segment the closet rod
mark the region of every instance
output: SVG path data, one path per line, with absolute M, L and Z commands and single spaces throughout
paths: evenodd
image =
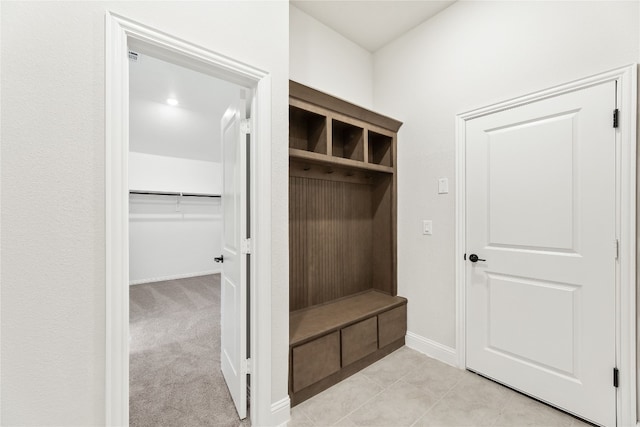
M 181 192 L 165 192 L 147 191 L 129 190 L 129 194 L 157 195 L 176 196 L 200 197 L 221 198 L 221 195 L 217 194 L 195 193 Z

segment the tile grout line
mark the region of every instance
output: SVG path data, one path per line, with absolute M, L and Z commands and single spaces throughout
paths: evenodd
M 462 381 L 462 377 L 454 384 L 437 400 L 423 413 L 409 426 L 413 427 L 428 413 L 440 402 L 448 395 L 449 395 L 454 388 Z
M 300 411 L 303 415 L 314 427 L 316 426 L 316 422 L 309 417 L 309 416 L 303 408 L 300 408 Z
M 359 406 L 338 420 L 334 423 L 331 425 L 335 425 L 344 420 L 350 416 L 363 407 L 372 400 L 381 394 L 385 391 L 392 385 L 396 383 L 397 381 L 391 384 L 387 387 L 385 387 L 380 384 L 364 374 L 363 374 L 365 377 L 376 384 L 380 385 L 382 388 L 378 393 L 374 395 L 364 402 Z

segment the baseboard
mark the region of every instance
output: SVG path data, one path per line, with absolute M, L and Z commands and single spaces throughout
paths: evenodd
M 457 353 L 455 349 L 436 342 L 411 332 L 407 332 L 405 339 L 406 339 L 406 346 L 437 360 L 452 366 L 457 367 Z
M 134 280 L 130 281 L 130 285 L 135 285 L 149 283 L 171 280 L 174 280 L 186 278 L 202 276 L 221 273 L 221 269 L 215 269 L 217 270 L 204 271 L 206 272 L 189 273 L 167 276 L 142 279 Z
M 271 413 L 272 425 L 279 427 L 286 427 L 290 419 L 290 399 L 288 395 L 286 397 L 277 402 L 273 403 L 271 406 Z

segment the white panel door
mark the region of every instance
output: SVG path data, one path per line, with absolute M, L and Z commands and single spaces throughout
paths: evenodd
M 221 295 L 221 369 L 240 419 L 246 418 L 247 398 L 246 335 L 247 325 L 247 297 L 246 254 L 242 254 L 242 242 L 246 236 L 246 209 L 247 172 L 246 163 L 246 134 L 242 132 L 241 124 L 245 116 L 244 101 L 239 101 L 237 105 L 230 106 L 221 120 L 222 138 L 223 180 L 222 206 L 223 216 Z
M 467 277 L 466 288 L 466 359 L 468 368 L 593 422 L 608 426 L 616 425 L 616 393 L 612 380 L 615 356 L 615 136 L 611 116 L 615 107 L 615 82 L 609 82 L 466 121 L 466 222 Z M 470 254 L 481 259 L 472 263 Z

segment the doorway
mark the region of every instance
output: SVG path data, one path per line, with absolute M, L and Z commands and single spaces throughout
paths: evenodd
M 635 333 L 632 322 L 624 323 L 620 320 L 635 318 L 635 279 L 628 274 L 630 265 L 635 272 L 635 100 L 632 91 L 635 69 L 630 66 L 459 116 L 458 161 L 458 344 L 460 365 L 599 425 L 626 425 L 635 418 Z M 621 387 L 620 372 L 625 371 L 626 384 Z M 620 126 L 622 113 L 627 125 Z
M 194 70 L 136 51 L 129 51 L 129 187 L 130 349 L 130 425 L 184 424 L 195 425 L 238 423 L 238 416 L 246 417 L 246 403 L 236 412 L 221 371 L 221 326 L 226 322 L 221 317 L 221 265 L 213 261 L 222 252 L 223 218 L 234 224 L 234 219 L 222 213 L 223 171 L 221 120 L 230 105 L 235 105 L 248 96 L 242 87 Z
M 269 178 L 271 173 L 270 142 L 271 81 L 268 73 L 176 38 L 165 33 L 113 14 L 107 13 L 106 98 L 106 288 L 106 403 L 106 425 L 127 425 L 129 420 L 129 192 L 128 156 L 129 152 L 129 117 L 128 112 L 129 90 L 128 80 L 129 72 L 128 52 L 133 49 L 241 86 L 250 94 L 249 107 L 253 114 L 243 128 L 252 130 L 250 142 L 254 152 L 245 166 L 251 172 L 246 203 L 253 214 L 246 228 L 255 230 L 256 241 L 248 246 L 252 255 L 247 258 L 248 267 L 256 279 L 250 282 L 248 292 L 253 296 L 248 307 L 249 328 L 252 332 L 248 338 L 252 354 L 251 360 L 236 360 L 237 366 L 242 366 L 251 374 L 248 379 L 251 388 L 250 415 L 253 423 L 269 424 L 274 412 L 270 402 L 269 377 L 271 327 L 270 322 L 270 261 L 268 249 L 271 241 L 269 234 L 271 212 Z

